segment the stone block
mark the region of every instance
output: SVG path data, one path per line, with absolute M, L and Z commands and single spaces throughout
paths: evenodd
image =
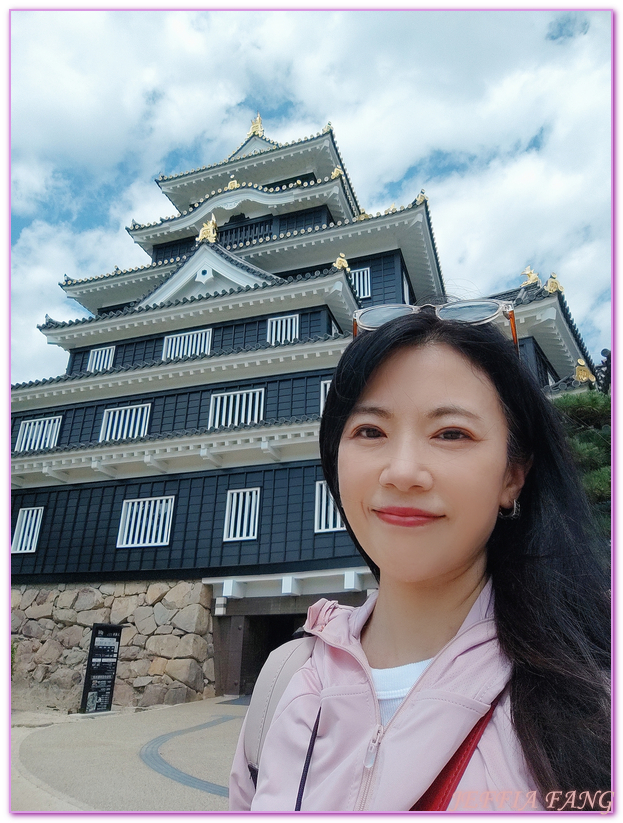
M 54 621 L 46 618 L 42 618 L 38 620 L 38 621 L 42 628 L 46 631 L 52 632 L 56 629 L 56 625 Z
M 141 676 L 136 678 L 135 678 L 132 684 L 134 688 L 143 688 L 152 683 L 151 677 L 145 676 Z
M 11 590 L 11 609 L 17 609 L 21 607 L 22 594 L 19 589 L 13 588 Z
M 173 635 L 154 635 L 148 639 L 145 647 L 147 651 L 159 657 L 172 658 L 175 656 L 180 640 Z
M 147 658 L 136 660 L 130 664 L 130 669 L 132 676 L 139 677 L 148 675 L 151 664 L 151 660 Z
M 146 687 L 138 702 L 138 707 L 147 707 L 162 704 L 164 701 L 166 692 L 166 688 L 161 684 L 148 684 Z
M 104 597 L 104 607 L 110 608 L 113 604 L 115 599 L 113 595 L 109 595 Z
M 153 608 L 150 606 L 143 606 L 135 608 L 134 615 L 135 625 L 140 633 L 146 635 L 152 635 L 156 628 L 156 623 L 153 616 Z
M 202 699 L 207 699 L 216 697 L 214 685 L 208 685 L 204 687 Z
M 135 645 L 141 648 L 144 648 L 146 644 L 147 639 L 146 635 L 136 634 L 132 641 L 132 645 Z
M 117 679 L 124 680 L 132 679 L 131 663 L 124 661 L 119 661 L 117 665 L 116 674 Z
M 59 668 L 49 676 L 49 682 L 53 685 L 57 686 L 62 689 L 69 689 L 81 681 L 81 673 L 68 668 Z
M 210 624 L 210 613 L 206 608 L 198 604 L 191 604 L 180 610 L 172 619 L 173 626 L 187 633 L 192 633 L 202 635 L 206 633 Z
M 41 683 L 45 678 L 49 671 L 49 667 L 40 663 L 33 671 L 32 675 L 32 679 L 37 683 Z
M 204 686 L 203 681 L 203 673 L 198 663 L 193 659 L 174 659 L 169 661 L 166 667 L 165 673 L 169 676 L 183 683 L 191 688 L 195 691 L 202 691 Z
M 44 588 L 40 590 L 35 599 L 35 605 L 41 605 L 47 602 L 53 602 L 58 595 L 58 591 L 54 588 L 50 589 L 48 588 Z
M 86 661 L 88 655 L 86 651 L 78 648 L 74 648 L 64 653 L 62 660 L 63 665 L 70 667 L 81 665 Z
M 73 608 L 78 596 L 78 589 L 68 589 L 59 594 L 55 604 L 57 609 L 71 609 Z
M 77 598 L 74 607 L 76 611 L 96 610 L 101 608 L 103 605 L 103 597 L 100 591 L 92 587 L 84 587 L 79 590 Z M 108 621 L 95 621 L 98 622 L 109 622 Z
M 110 613 L 110 621 L 114 624 L 124 623 L 131 613 L 132 615 L 138 606 L 138 597 L 134 595 L 126 597 L 115 598 Z
M 19 609 L 15 609 L 11 614 L 11 633 L 14 634 L 18 633 L 20 628 L 23 624 L 26 619 L 25 613 Z
M 21 627 L 21 634 L 27 637 L 35 638 L 37 639 L 43 637 L 44 630 L 37 621 L 33 620 L 26 620 Z
M 34 659 L 36 663 L 48 664 L 57 663 L 63 652 L 63 646 L 57 640 L 49 639 L 43 645 L 36 654 Z
M 100 609 L 96 609 L 87 611 L 80 611 L 77 615 L 77 624 L 89 627 L 96 623 L 109 623 L 110 613 L 110 609 L 104 608 Z
M 164 700 L 165 705 L 178 705 L 187 702 L 188 693 L 192 691 L 183 685 L 177 685 L 167 690 Z
M 135 595 L 147 592 L 147 583 L 144 581 L 136 581 L 132 582 L 125 582 L 125 595 Z
M 116 679 L 113 692 L 113 704 L 123 706 L 134 706 L 137 702 L 137 695 L 133 688 L 128 684 Z
M 119 652 L 119 660 L 128 660 L 132 661 L 137 659 L 139 655 L 141 650 L 138 646 L 131 645 L 129 646 L 121 646 Z
M 78 616 L 76 610 L 69 608 L 62 608 L 64 609 L 55 608 L 53 611 L 53 619 L 58 623 L 62 623 L 66 625 L 73 625 L 77 623 Z
M 24 611 L 34 602 L 39 592 L 39 589 L 27 589 L 22 595 L 20 606 L 20 608 Z
M 162 600 L 169 590 L 170 587 L 165 583 L 161 582 L 156 582 L 149 585 L 147 589 L 145 600 L 147 605 L 154 605 Z
M 180 581 L 165 595 L 163 602 L 167 608 L 177 609 L 181 609 L 190 604 L 187 598 L 190 594 L 192 590 L 192 585 L 186 581 Z
M 170 634 L 174 631 L 172 626 L 167 624 L 168 625 L 161 625 L 157 627 L 154 633 L 155 634 Z
M 35 603 L 28 607 L 25 611 L 26 617 L 30 619 L 51 618 L 53 614 L 53 603 L 51 600 L 39 605 Z
M 178 637 L 181 637 L 186 633 L 180 629 L 174 628 L 173 630 L 172 628 L 172 633 Z
M 99 585 L 100 592 L 105 596 L 115 595 L 116 589 L 116 583 L 103 583 Z
M 151 662 L 148 670 L 148 674 L 152 676 L 161 676 L 165 671 L 168 659 L 160 657 L 156 657 L 151 660 Z
M 214 658 L 210 658 L 204 662 L 202 668 L 204 676 L 207 680 L 213 683 L 215 681 L 215 677 Z
M 202 663 L 207 658 L 207 641 L 203 638 L 196 634 L 188 634 L 181 637 L 175 656 L 177 658 L 193 658 Z
M 177 609 L 166 608 L 160 601 L 154 605 L 153 610 L 154 618 L 158 626 L 165 625 L 169 625 L 172 617 L 177 613 Z
M 137 628 L 133 625 L 128 625 L 123 628 L 121 633 L 120 646 L 130 645 L 137 634 Z
M 121 582 L 115 584 L 113 593 L 115 597 L 123 597 L 125 594 L 125 583 Z
M 83 636 L 83 628 L 76 625 L 68 626 L 62 629 L 57 633 L 56 638 L 65 648 L 71 648 L 80 644 Z

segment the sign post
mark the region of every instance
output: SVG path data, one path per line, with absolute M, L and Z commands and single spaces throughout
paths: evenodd
M 81 704 L 80 713 L 88 713 L 110 711 L 112 707 L 114 685 L 118 659 L 122 626 L 97 623 L 93 624 Z

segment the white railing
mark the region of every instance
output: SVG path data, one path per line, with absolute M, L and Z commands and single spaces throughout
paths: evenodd
M 227 498 L 223 541 L 237 540 L 253 540 L 257 539 L 259 515 L 260 488 L 251 488 L 253 489 L 229 490 Z
M 144 546 L 163 546 L 169 543 L 174 501 L 174 496 L 159 497 L 128 500 L 124 499 L 117 541 L 117 548 L 124 548 Z
M 264 388 L 238 391 L 228 393 L 212 394 L 210 402 L 209 422 L 207 426 L 218 428 L 244 424 L 257 423 L 263 419 L 264 403 Z
M 358 269 L 354 269 L 350 272 L 356 294 L 360 298 L 367 298 L 371 297 L 371 273 L 369 267 Z
M 298 339 L 299 333 L 299 314 L 291 315 L 274 318 L 269 318 L 267 329 L 267 341 L 272 345 L 286 343 Z
M 143 437 L 147 434 L 150 410 L 150 403 L 109 409 L 105 409 L 100 432 L 99 442 L 128 439 Z
M 331 384 L 332 380 L 330 379 L 328 380 L 322 380 L 320 386 L 320 414 L 322 415 L 325 405 L 327 397 Z
M 21 508 L 19 511 L 11 547 L 11 553 L 30 553 L 35 552 L 42 519 L 44 507 L 31 507 L 29 508 Z
M 114 358 L 115 346 L 106 347 L 93 349 L 89 352 L 89 357 L 87 367 L 87 372 L 95 372 L 107 370 L 112 367 Z
M 57 442 L 61 424 L 62 416 L 57 416 L 25 421 L 21 421 L 15 448 L 16 452 L 46 449 L 54 447 Z
M 315 533 L 345 530 L 341 517 L 327 486 L 326 481 L 316 481 L 315 506 Z
M 209 354 L 211 348 L 212 334 L 212 329 L 211 328 L 165 336 L 163 348 L 163 359 L 165 360 L 194 355 Z

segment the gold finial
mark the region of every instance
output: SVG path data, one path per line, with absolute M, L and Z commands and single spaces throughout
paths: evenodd
M 214 243 L 217 239 L 217 222 L 213 213 L 209 222 L 204 223 L 199 234 L 198 241 L 202 242 L 207 240 L 208 243 Z
M 590 381 L 591 382 L 596 382 L 595 376 L 591 373 L 583 359 L 578 359 L 576 365 L 574 378 L 576 381 L 585 383 Z
M 264 135 L 264 131 L 261 118 L 259 110 L 256 118 L 252 120 L 251 127 L 246 137 L 250 137 L 254 135 L 261 137 Z
M 350 272 L 349 265 L 344 253 L 340 253 L 334 264 L 334 267 L 339 270 L 345 270 L 346 272 Z
M 384 214 L 389 214 L 396 210 L 396 206 L 395 203 L 392 203 L 392 206 L 384 211 Z
M 428 197 L 425 193 L 425 189 L 422 189 L 420 193 L 417 197 L 415 201 L 416 206 L 417 205 L 421 205 L 424 201 L 428 201 Z
M 330 179 L 335 179 L 341 176 L 343 173 L 342 169 L 340 167 L 336 167 L 332 173 Z
M 328 121 L 327 125 L 323 128 L 322 132 L 325 133 L 332 131 L 332 126 L 330 121 Z
M 240 184 L 234 179 L 232 179 L 229 183 L 227 187 L 227 190 L 234 190 L 240 187 Z
M 541 281 L 538 275 L 538 273 L 531 269 L 529 265 L 521 272 L 521 276 L 526 276 L 527 278 L 524 282 L 520 284 L 520 287 L 536 284 L 539 286 L 541 285 Z
M 564 292 L 564 288 L 557 279 L 557 276 L 553 271 L 545 284 L 544 288 L 548 293 L 552 294 L 557 291 Z

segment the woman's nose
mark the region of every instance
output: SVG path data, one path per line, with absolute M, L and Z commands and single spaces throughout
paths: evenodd
M 424 457 L 422 450 L 403 445 L 387 456 L 387 461 L 380 474 L 380 483 L 384 486 L 392 486 L 401 491 L 407 491 L 414 487 L 428 490 L 432 487 L 433 481 L 431 470 Z

